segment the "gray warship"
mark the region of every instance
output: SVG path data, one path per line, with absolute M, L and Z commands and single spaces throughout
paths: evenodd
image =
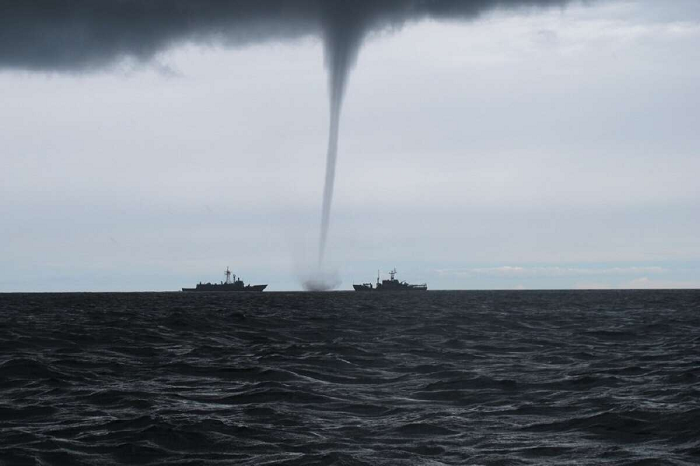
M 353 284 L 354 290 L 362 292 L 379 291 L 427 291 L 427 284 L 410 284 L 406 282 L 395 279 L 395 275 L 397 274 L 396 267 L 390 273 L 390 280 L 380 280 L 380 275 L 378 271 L 376 287 L 371 283 Z
M 262 292 L 267 286 L 267 284 L 263 285 L 245 285 L 241 278 L 233 274 L 233 279 L 231 278 L 232 274 L 228 267 L 227 268 L 225 274 L 226 280 L 218 284 L 206 283 L 198 283 L 195 288 L 182 288 L 182 291 L 187 292 Z

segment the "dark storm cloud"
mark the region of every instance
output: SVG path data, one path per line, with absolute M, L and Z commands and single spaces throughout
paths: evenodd
M 322 36 L 327 47 L 328 67 L 343 66 L 333 62 L 336 56 L 341 55 L 340 62 L 352 63 L 359 44 L 367 31 L 399 26 L 408 21 L 429 17 L 445 19 L 467 19 L 485 11 L 496 8 L 560 5 L 568 0 L 249 0 L 243 1 L 177 0 L 11 0 L 0 2 L 0 68 L 54 71 L 79 71 L 102 67 L 122 58 L 148 60 L 160 51 L 183 42 L 213 42 L 228 45 L 242 45 L 270 40 L 282 40 L 308 36 Z

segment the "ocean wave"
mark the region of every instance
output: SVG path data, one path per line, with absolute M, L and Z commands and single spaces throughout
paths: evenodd
M 691 291 L 589 292 L 432 292 L 415 295 L 372 295 L 349 293 L 188 294 L 184 293 L 0 295 L 0 465 L 87 465 L 214 465 L 243 464 L 323 465 L 600 464 L 697 464 L 700 454 L 700 336 L 699 293 Z

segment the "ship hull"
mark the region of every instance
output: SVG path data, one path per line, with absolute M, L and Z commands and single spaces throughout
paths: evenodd
M 354 290 L 357 291 L 374 291 L 374 290 L 371 286 L 359 285 L 353 285 Z
M 355 291 L 365 291 L 372 292 L 370 291 L 379 292 L 426 292 L 428 288 L 407 288 L 385 289 L 381 289 L 383 288 L 375 289 L 362 289 L 362 290 L 355 288 Z

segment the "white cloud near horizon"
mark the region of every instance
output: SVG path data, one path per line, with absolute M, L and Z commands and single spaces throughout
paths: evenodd
M 618 283 L 606 283 L 600 282 L 590 283 L 584 282 L 576 283 L 572 288 L 580 290 L 593 290 L 598 289 L 602 290 L 613 289 L 639 289 L 643 290 L 668 289 L 700 289 L 700 281 L 683 281 L 663 280 L 651 279 L 647 277 L 642 277 L 631 280 Z
M 662 267 L 654 266 L 610 267 L 573 267 L 551 266 L 536 266 L 532 267 L 524 266 L 507 266 L 474 268 L 468 269 L 436 269 L 437 275 L 448 276 L 466 277 L 477 276 L 500 277 L 562 277 L 595 276 L 646 274 L 661 274 L 668 273 L 668 270 Z

